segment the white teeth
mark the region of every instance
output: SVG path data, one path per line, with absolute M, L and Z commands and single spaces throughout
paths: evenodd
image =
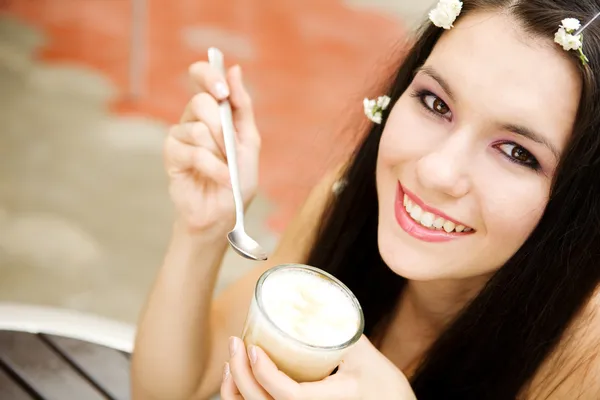
M 435 215 L 429 212 L 424 212 L 422 216 L 421 214 L 421 225 L 422 225 L 427 228 L 431 228 L 433 226 L 433 222 L 435 219 Z
M 419 222 L 422 214 L 422 210 L 420 206 L 416 205 L 414 205 L 411 210 L 410 214 L 413 219 Z
M 406 210 L 413 220 L 420 223 L 423 227 L 439 230 L 443 230 L 449 233 L 454 232 L 471 232 L 472 228 L 465 227 L 464 225 L 457 225 L 454 223 L 432 213 L 424 211 L 420 206 L 412 202 L 410 198 L 404 194 L 403 203 Z
M 420 219 L 421 224 L 426 227 L 431 228 L 435 219 L 435 215 L 431 213 L 427 212 L 424 212 Z
M 448 233 L 452 232 L 455 228 L 456 226 L 453 222 L 449 221 L 445 221 L 444 226 L 443 224 L 443 229 Z
M 439 217 L 437 217 L 434 222 L 433 225 L 437 230 L 442 229 L 443 226 L 445 221 L 443 218 Z

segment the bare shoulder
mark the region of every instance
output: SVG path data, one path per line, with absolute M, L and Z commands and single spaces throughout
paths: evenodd
M 585 400 L 595 400 L 600 398 L 600 287 L 569 329 L 565 333 L 563 340 L 559 347 L 542 366 L 532 382 L 530 392 L 526 397 L 527 400 L 539 399 L 562 400 L 580 399 Z

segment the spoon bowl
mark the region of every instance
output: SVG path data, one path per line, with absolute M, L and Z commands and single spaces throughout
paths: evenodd
M 259 261 L 267 260 L 268 256 L 261 246 L 242 229 L 234 228 L 227 236 L 229 242 L 232 248 L 240 255 L 248 259 Z

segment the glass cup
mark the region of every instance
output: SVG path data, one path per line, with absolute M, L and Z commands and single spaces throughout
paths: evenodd
M 315 267 L 297 264 L 286 264 L 277 266 L 266 271 L 258 280 L 247 316 L 242 336 L 243 341 L 247 346 L 251 344 L 259 347 L 266 352 L 279 369 L 298 382 L 308 382 L 322 380 L 331 374 L 340 363 L 344 355 L 360 338 L 364 329 L 364 318 L 362 310 L 358 301 L 354 295 L 346 286 L 333 276 Z M 263 287 L 268 280 L 290 272 L 302 272 L 308 274 L 316 279 L 313 283 L 322 285 L 323 281 L 334 286 L 342 295 L 337 294 L 337 299 L 347 299 L 348 303 L 343 305 L 347 311 L 349 306 L 354 310 L 356 318 L 356 330 L 353 336 L 340 343 L 329 343 L 325 346 L 308 343 L 289 333 L 285 328 L 278 326 L 268 314 L 264 304 Z M 314 331 L 312 335 L 320 335 L 319 331 Z M 269 298 L 273 299 L 273 293 Z

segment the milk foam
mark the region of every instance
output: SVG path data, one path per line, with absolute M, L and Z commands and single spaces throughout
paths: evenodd
M 264 282 L 261 291 L 263 309 L 276 326 L 289 335 L 301 342 L 315 346 L 335 346 L 343 344 L 353 338 L 359 328 L 360 319 L 359 312 L 354 305 L 352 300 L 336 285 L 319 276 L 306 271 L 285 270 L 272 274 Z

